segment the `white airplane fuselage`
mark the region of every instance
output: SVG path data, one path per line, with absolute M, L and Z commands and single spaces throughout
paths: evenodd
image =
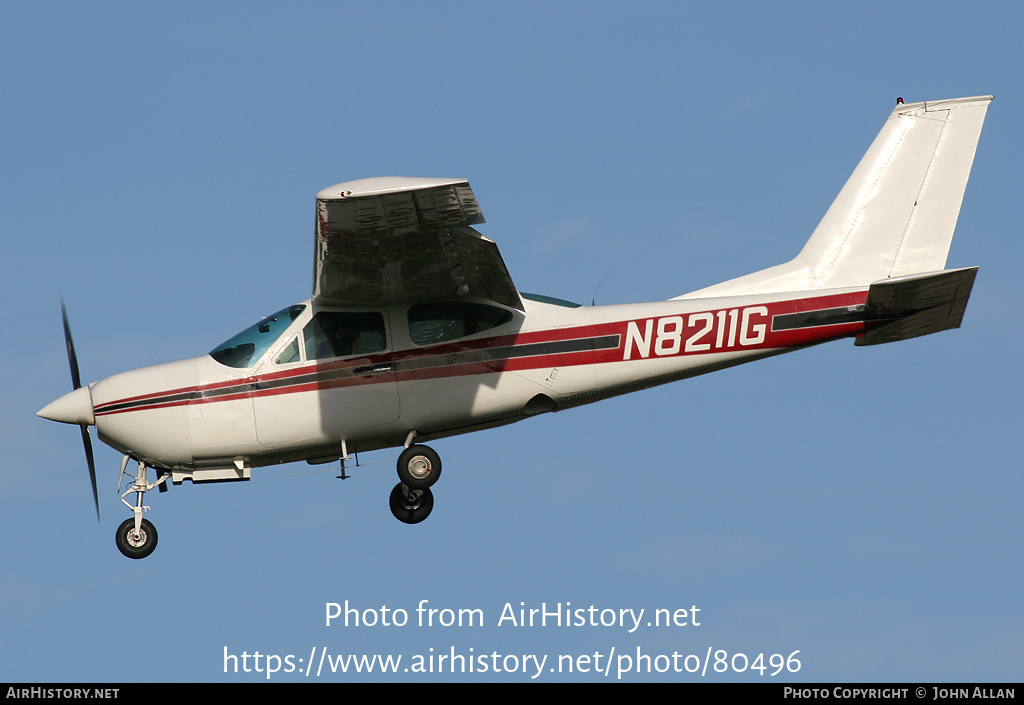
M 309 304 L 254 365 L 243 369 L 228 367 L 206 355 L 117 374 L 90 385 L 96 428 L 103 442 L 154 467 L 175 471 L 175 479 L 240 479 L 247 468 L 300 460 L 330 460 L 340 458 L 343 439 L 349 452 L 401 446 L 412 429 L 420 441 L 510 423 L 542 412 L 559 410 L 742 363 L 805 346 L 862 333 L 866 324 L 858 315 L 868 294 L 865 288 L 589 307 L 569 307 L 525 299 L 525 313 L 510 309 L 511 321 L 486 332 L 432 345 L 416 345 L 410 338 L 405 306 L 377 309 L 387 323 L 387 349 L 373 354 L 279 364 L 275 361 L 319 309 Z M 832 311 L 831 324 L 810 312 Z

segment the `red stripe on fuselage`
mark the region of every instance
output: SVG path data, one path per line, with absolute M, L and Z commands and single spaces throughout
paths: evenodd
M 628 361 L 740 351 L 799 347 L 860 334 L 865 326 L 861 321 L 780 331 L 771 331 L 772 316 L 864 304 L 867 290 L 853 293 L 811 297 L 747 306 L 653 316 L 613 322 L 526 332 L 462 342 L 448 343 L 327 362 L 318 362 L 266 374 L 133 396 L 99 405 L 93 413 L 98 416 L 153 409 L 313 391 L 359 385 L 527 370 L 549 367 L 623 362 L 629 323 L 643 328 L 647 322 L 680 317 L 687 326 L 690 319 L 711 316 L 712 327 L 700 338 L 702 344 L 721 339 L 725 344 L 688 352 L 682 344 L 677 352 L 631 357 Z M 461 362 L 456 359 L 446 363 L 402 370 L 400 364 L 421 362 L 431 358 L 466 355 L 477 352 L 542 343 L 581 340 L 619 335 L 618 348 L 576 351 Z M 716 325 L 730 325 L 729 312 L 760 307 L 767 309 L 767 314 L 757 322 L 768 324 L 764 340 L 753 345 L 740 345 L 736 336 L 719 335 Z M 388 364 L 398 367 L 394 372 L 370 373 L 301 382 L 298 378 L 344 372 L 357 368 Z M 216 395 L 216 391 L 239 387 L 252 387 L 264 382 L 282 382 L 296 378 L 295 384 Z M 189 398 L 164 401 L 160 399 L 189 393 Z M 106 411 L 112 407 L 136 403 L 140 404 Z

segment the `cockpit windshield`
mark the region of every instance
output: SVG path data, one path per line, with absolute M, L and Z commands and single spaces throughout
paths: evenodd
M 258 360 L 266 351 L 286 330 L 304 309 L 305 305 L 299 304 L 287 308 L 267 317 L 224 342 L 209 353 L 216 360 L 226 366 L 237 368 L 247 368 Z

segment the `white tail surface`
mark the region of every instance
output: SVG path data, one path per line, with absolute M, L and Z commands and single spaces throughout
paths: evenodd
M 689 298 L 863 286 L 882 279 L 939 270 L 944 268 L 988 105 L 993 96 L 983 96 L 898 105 L 797 257 L 789 262 L 678 297 Z

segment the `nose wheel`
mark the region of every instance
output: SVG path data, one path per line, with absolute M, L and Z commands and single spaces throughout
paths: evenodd
M 170 475 L 165 473 L 159 476 L 156 482 L 148 483 L 146 465 L 140 460 L 133 484 L 121 496 L 121 501 L 133 511 L 133 517 L 124 521 L 116 531 L 116 544 L 121 553 L 128 558 L 139 559 L 149 556 L 156 547 L 158 538 L 157 532 L 153 524 L 143 517 L 143 512 L 150 508 L 142 504 L 143 493 L 158 487 L 162 492 Z M 119 490 L 130 457 L 126 455 L 122 462 Z M 133 507 L 124 498 L 132 492 L 136 492 L 136 503 Z
M 156 546 L 158 538 L 157 532 L 153 524 L 146 519 L 142 519 L 139 527 L 135 527 L 135 517 L 126 520 L 118 527 L 116 535 L 117 548 L 128 558 L 141 559 L 151 554 Z

